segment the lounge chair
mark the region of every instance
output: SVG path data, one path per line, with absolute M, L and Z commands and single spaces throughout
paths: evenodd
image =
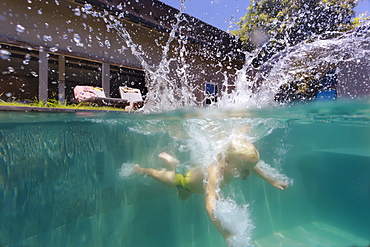
M 143 98 L 139 89 L 135 88 L 127 87 L 118 87 L 120 96 L 121 94 L 121 99 L 126 100 L 129 102 L 134 102 L 138 104 L 142 104 L 144 103 Z
M 76 86 L 74 89 L 74 96 L 77 102 L 85 102 L 99 106 L 109 106 L 125 108 L 125 107 L 130 106 L 130 102 L 129 101 L 125 99 L 113 98 L 106 97 L 105 93 L 103 89 L 99 87 L 87 86 Z

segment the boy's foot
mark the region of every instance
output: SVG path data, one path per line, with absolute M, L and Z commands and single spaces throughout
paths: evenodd
M 133 170 L 135 173 L 141 173 L 142 172 L 142 168 L 137 164 L 135 164 Z
M 165 152 L 163 152 L 159 154 L 158 157 L 162 159 L 173 171 L 180 162 L 178 161 L 180 160 L 178 160 L 167 153 Z

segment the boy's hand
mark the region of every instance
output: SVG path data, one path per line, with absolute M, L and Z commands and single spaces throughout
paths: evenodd
M 273 186 L 278 189 L 282 190 L 286 190 L 290 187 L 285 183 L 280 181 L 275 181 L 272 183 L 272 187 Z

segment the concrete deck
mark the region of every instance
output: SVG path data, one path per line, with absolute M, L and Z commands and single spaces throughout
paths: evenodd
M 21 106 L 7 106 L 3 105 L 1 106 L 0 107 L 0 111 L 13 111 L 32 112 L 46 112 L 53 113 L 62 112 L 64 113 L 69 112 L 73 113 L 78 112 L 114 112 L 127 113 L 130 111 L 124 111 L 104 110 L 84 109 L 78 109 L 62 108 L 42 107 Z

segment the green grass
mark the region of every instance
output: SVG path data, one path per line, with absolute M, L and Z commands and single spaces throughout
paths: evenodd
M 87 103 L 71 104 L 64 104 L 56 100 L 42 101 L 35 101 L 31 103 L 27 104 L 15 101 L 11 102 L 5 102 L 0 100 L 0 106 L 10 106 L 31 107 L 38 107 L 55 108 L 70 109 L 83 110 L 87 110 L 108 111 L 126 111 L 122 108 L 118 108 L 107 106 L 103 106 L 103 107 L 91 105 Z

